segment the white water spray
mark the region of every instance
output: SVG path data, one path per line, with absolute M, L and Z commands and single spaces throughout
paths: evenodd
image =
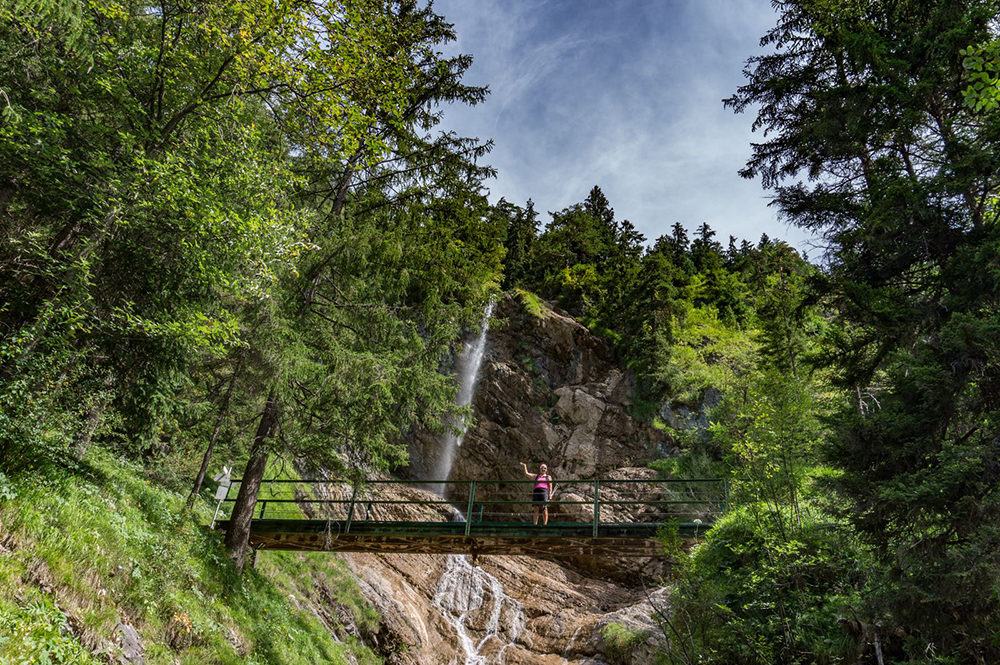
M 464 348 L 456 363 L 459 386 L 457 401 L 458 407 L 469 407 L 473 400 L 479 371 L 483 360 L 487 338 L 488 326 L 495 304 L 492 300 L 486 307 L 478 337 Z M 461 445 L 469 424 L 465 421 L 461 421 L 458 432 L 448 431 L 443 438 L 440 454 L 436 456 L 433 467 L 430 471 L 431 478 L 445 480 L 449 478 L 456 452 Z M 429 486 L 431 491 L 443 496 L 444 486 L 437 484 Z
M 526 624 L 522 604 L 505 594 L 502 584 L 495 577 L 471 563 L 466 555 L 448 555 L 446 569 L 438 583 L 438 587 L 432 602 L 455 628 L 465 657 L 465 665 L 486 665 L 490 663 L 503 663 L 503 652 L 516 641 Z M 484 606 L 488 598 L 492 604 L 484 626 L 469 627 L 470 615 L 479 611 L 485 612 Z M 477 642 L 469 630 L 483 631 Z M 475 624 L 481 624 L 482 615 L 478 615 Z
M 490 663 L 502 663 L 504 651 L 518 638 L 526 623 L 521 603 L 506 595 L 499 580 L 471 562 L 467 555 L 448 555 L 446 569 L 439 580 L 433 603 L 456 630 L 459 643 L 465 656 L 465 665 L 486 665 Z M 456 364 L 459 387 L 457 402 L 458 407 L 469 407 L 473 401 L 476 385 L 486 346 L 489 320 L 496 304 L 491 301 L 485 309 L 478 336 L 465 347 Z M 436 456 L 430 473 L 432 478 L 445 480 L 449 478 L 457 449 L 461 446 L 469 424 L 464 421 L 459 423 L 458 432 L 450 431 L 443 438 L 440 454 Z M 481 613 L 488 600 L 492 603 L 484 626 Z M 444 496 L 444 484 L 429 487 L 439 495 Z M 477 641 L 470 631 L 481 632 L 482 636 Z M 456 509 L 454 517 L 463 521 L 464 517 Z M 476 625 L 470 626 L 470 618 Z

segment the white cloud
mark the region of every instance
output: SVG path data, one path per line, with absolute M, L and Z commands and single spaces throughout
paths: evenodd
M 651 241 L 678 220 L 691 228 L 707 220 L 724 243 L 729 234 L 755 241 L 763 232 L 805 248 L 807 234 L 777 221 L 759 184 L 741 179 L 737 173 L 750 154 L 752 115 L 735 116 L 720 103 L 742 83 L 742 62 L 757 51 L 758 38 L 774 23 L 774 13 L 765 0 L 695 0 L 660 2 L 637 0 L 559 2 L 438 0 L 434 8 L 456 24 L 458 51 L 472 53 L 476 59 L 466 82 L 489 85 L 493 94 L 486 103 L 476 108 L 452 107 L 445 111 L 445 126 L 464 134 L 494 139 L 497 147 L 487 161 L 499 169 L 498 179 L 489 183 L 494 201 L 502 196 L 521 205 L 530 196 L 540 211 L 557 210 L 583 199 L 594 184 L 601 185 L 620 218 L 629 218 Z

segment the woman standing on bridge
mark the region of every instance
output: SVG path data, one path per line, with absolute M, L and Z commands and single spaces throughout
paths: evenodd
M 548 475 L 548 468 L 546 464 L 541 463 L 538 474 L 530 473 L 527 466 L 523 461 L 521 465 L 526 476 L 535 480 L 532 494 L 533 508 L 533 524 L 538 525 L 540 510 L 543 518 L 543 525 L 547 525 L 548 519 L 548 503 L 555 489 L 554 481 L 551 475 Z

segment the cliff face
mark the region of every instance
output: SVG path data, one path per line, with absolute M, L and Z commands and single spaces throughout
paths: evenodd
M 674 448 L 671 436 L 632 417 L 628 410 L 632 403 L 634 386 L 630 376 L 617 368 L 607 343 L 564 312 L 543 307 L 539 316 L 529 313 L 514 297 L 507 295 L 498 303 L 491 327 L 473 404 L 475 422 L 455 456 L 451 479 L 489 478 L 504 479 L 519 477 L 521 460 L 533 467 L 545 460 L 555 478 L 592 478 L 621 467 L 633 466 L 672 454 Z M 421 431 L 410 441 L 411 475 L 423 478 L 441 450 L 441 436 Z
M 644 635 L 644 640 L 624 662 L 651 663 L 657 630 L 650 616 L 667 605 L 667 589 L 650 587 L 649 592 L 589 576 L 553 561 L 519 557 L 483 556 L 473 563 L 467 556 L 353 554 L 347 557 L 358 576 L 362 591 L 375 606 L 396 643 L 408 646 L 390 657 L 388 662 L 445 665 L 468 663 L 549 664 L 596 664 L 610 661 L 600 628 L 614 621 Z
M 514 556 L 484 556 L 475 561 L 466 556 L 353 554 L 347 557 L 367 597 L 376 605 L 395 643 L 409 645 L 391 657 L 393 663 L 555 663 L 650 662 L 658 634 L 651 616 L 666 605 L 668 590 L 654 587 L 664 572 L 663 560 L 556 561 Z M 543 307 L 540 315 L 530 314 L 514 297 L 506 296 L 496 306 L 473 404 L 475 422 L 455 455 L 451 480 L 519 478 L 521 460 L 533 467 L 545 460 L 556 479 L 606 477 L 631 478 L 650 477 L 652 472 L 639 466 L 674 452 L 671 436 L 630 416 L 634 387 L 629 375 L 616 367 L 608 345 L 567 314 Z M 444 436 L 420 431 L 410 441 L 411 466 L 404 475 L 426 479 L 440 454 Z M 610 654 L 599 629 L 615 621 L 644 636 L 629 654 Z M 562 499 L 582 498 L 566 485 Z M 574 505 L 588 514 L 575 517 L 590 519 L 590 508 Z

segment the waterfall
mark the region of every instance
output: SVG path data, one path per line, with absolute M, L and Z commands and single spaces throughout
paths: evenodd
M 506 595 L 499 580 L 471 562 L 467 555 L 448 555 L 446 568 L 440 579 L 432 602 L 456 630 L 459 643 L 465 655 L 465 665 L 483 665 L 503 662 L 503 653 L 519 636 L 525 625 L 522 603 Z M 495 304 L 492 300 L 485 309 L 478 336 L 466 345 L 456 364 L 459 387 L 457 402 L 458 407 L 471 407 L 486 346 L 488 326 Z M 461 447 L 468 425 L 465 420 L 458 424 L 457 432 L 449 431 L 443 438 L 440 454 L 435 456 L 434 465 L 430 472 L 432 479 L 449 479 L 457 448 Z M 444 497 L 444 485 L 431 485 L 431 490 Z M 492 602 L 484 625 L 482 621 L 487 602 Z M 456 509 L 453 518 L 464 521 L 464 516 Z M 470 631 L 483 634 L 477 642 Z
M 455 628 L 465 657 L 465 665 L 485 665 L 489 663 L 503 663 L 503 653 L 519 636 L 525 625 L 525 617 L 521 603 L 505 594 L 502 584 L 495 577 L 471 563 L 466 555 L 448 555 L 446 569 L 439 581 L 432 603 Z M 488 600 L 492 603 L 484 626 L 482 623 L 484 608 Z M 482 636 L 477 642 L 469 631 L 482 632 Z M 470 627 L 470 618 L 476 623 Z
M 458 407 L 469 407 L 474 397 L 478 374 L 482 363 L 487 340 L 488 324 L 496 302 L 492 301 L 486 307 L 478 335 L 471 344 L 467 344 L 457 360 L 456 366 L 459 385 L 457 403 Z M 461 445 L 469 423 L 463 420 L 458 426 L 458 432 L 449 431 L 444 436 L 440 453 L 436 455 L 433 467 L 430 471 L 431 479 L 448 480 L 457 450 Z M 444 496 L 444 485 L 430 485 L 430 490 L 439 495 Z

